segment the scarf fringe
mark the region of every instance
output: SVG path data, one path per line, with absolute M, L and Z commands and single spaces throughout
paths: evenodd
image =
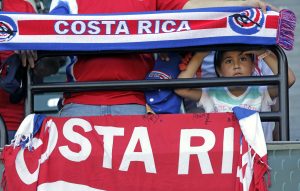
M 33 147 L 33 145 L 32 141 L 34 136 L 40 129 L 44 120 L 46 117 L 45 115 L 37 114 L 30 114 L 24 119 L 19 127 L 18 131 L 16 133 L 14 138 L 11 142 L 11 144 L 14 148 L 19 147 L 24 148 L 22 149 L 27 149 L 30 151 L 32 151 Z
M 286 50 L 292 50 L 294 45 L 294 33 L 296 26 L 296 18 L 295 14 L 291 11 L 286 9 L 284 9 L 280 11 L 279 16 L 279 26 L 277 34 L 277 38 L 276 41 L 279 46 Z
M 32 143 L 33 145 L 32 141 L 33 135 L 32 133 L 28 135 L 16 135 L 12 141 L 11 142 L 11 146 L 12 144 L 14 148 L 19 147 L 19 146 L 24 149 L 29 149 L 27 150 L 32 151 Z

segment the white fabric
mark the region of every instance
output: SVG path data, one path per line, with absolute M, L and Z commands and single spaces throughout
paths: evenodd
M 240 126 L 243 134 L 244 135 L 247 142 L 255 152 L 257 154 L 261 157 L 263 157 L 267 155 L 267 149 L 261 125 L 260 117 L 258 113 L 256 113 L 248 117 L 244 118 L 240 120 L 239 121 Z
M 50 8 L 50 13 L 58 4 L 63 3 L 67 4 L 70 12 L 70 14 L 78 14 L 78 6 L 76 0 L 52 0 Z
M 204 58 L 203 63 L 201 67 L 201 77 L 216 77 L 216 75 L 214 65 L 214 57 L 215 51 L 212 51 L 208 56 Z M 252 75 L 255 76 L 265 76 L 274 75 L 272 71 L 268 65 L 266 64 L 264 60 L 258 60 L 258 64 Z M 266 141 L 268 142 L 273 141 L 273 131 L 275 127 L 275 122 L 262 122 L 263 129 Z M 263 111 L 267 112 L 271 111 L 271 106 L 265 106 L 267 107 L 263 107 L 261 111 Z
M 212 51 L 210 54 L 203 59 L 203 62 L 201 66 L 201 77 L 216 77 L 216 75 L 214 65 L 214 59 L 215 51 Z
M 25 146 L 25 147 L 30 148 L 32 143 L 32 137 L 34 126 L 34 118 L 35 114 L 31 114 L 27 116 L 26 117 L 22 122 L 19 127 L 11 144 L 13 144 L 14 147 L 19 146 L 21 142 L 27 140 L 28 138 L 28 141 Z
M 202 97 L 198 103 L 198 107 L 203 107 L 206 113 L 213 112 L 232 112 L 232 108 L 236 106 L 240 106 L 240 107 L 257 111 L 271 111 L 271 106 L 275 104 L 275 101 L 272 100 L 269 94 L 266 86 L 249 86 L 243 95 L 236 97 L 230 93 L 227 87 L 215 88 L 202 88 Z M 262 124 L 265 137 L 266 141 L 273 141 L 273 131 L 275 126 L 275 122 L 263 122 Z
M 266 64 L 264 60 L 258 60 L 258 70 L 257 67 L 253 73 L 253 76 L 265 76 L 274 75 L 272 71 L 268 65 Z

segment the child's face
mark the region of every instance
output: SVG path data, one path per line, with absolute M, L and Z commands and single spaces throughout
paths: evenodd
M 254 64 L 251 58 L 251 55 L 247 54 L 242 53 L 244 52 L 238 51 L 228 51 L 223 54 L 221 62 L 220 67 L 217 68 L 218 72 L 221 77 L 233 77 L 238 76 L 236 77 L 245 76 L 251 76 L 253 72 L 254 68 Z

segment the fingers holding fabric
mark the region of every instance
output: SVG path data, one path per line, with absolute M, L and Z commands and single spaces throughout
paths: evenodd
M 264 13 L 268 12 L 267 11 L 267 7 L 270 7 L 272 10 L 280 12 L 278 11 L 280 10 L 276 7 L 270 4 L 263 0 L 246 0 L 245 2 L 245 6 L 257 7 L 261 8 Z
M 30 68 L 34 68 L 35 66 L 35 62 L 36 62 L 38 58 L 37 56 L 37 52 L 33 50 L 19 50 L 21 51 L 16 51 L 17 54 L 19 54 L 23 67 L 29 66 Z

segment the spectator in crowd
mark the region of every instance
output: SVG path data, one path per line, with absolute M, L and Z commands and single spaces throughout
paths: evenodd
M 215 51 L 212 51 L 209 55 L 204 58 L 201 67 L 200 71 L 201 69 L 200 75 L 195 76 L 195 77 L 202 78 L 217 77 L 217 75 L 215 71 L 214 63 L 214 59 Z M 278 140 L 278 132 L 279 130 L 277 126 L 275 126 L 275 122 L 271 121 L 269 122 L 264 122 L 262 123 L 264 134 L 266 135 L 266 139 L 267 141 Z M 259 60 L 255 57 L 255 68 L 253 74 L 252 72 L 252 76 L 265 76 L 274 75 L 272 71 L 269 67 L 264 61 L 265 60 Z M 192 100 L 185 98 L 187 99 L 183 99 L 183 101 L 184 109 L 185 113 L 198 113 L 205 112 L 203 107 L 197 106 L 197 101 Z M 276 98 L 274 101 L 275 103 L 276 104 L 271 107 L 264 108 L 264 112 L 277 111 L 278 109 L 278 103 Z
M 11 88 L 11 91 L 0 88 L 0 113 L 3 118 L 5 123 L 8 130 L 8 139 L 11 140 L 14 136 L 15 133 L 24 117 L 24 99 L 22 99 L 24 94 L 24 88 L 20 87 Z M 2 11 L 11 12 L 21 12 L 36 13 L 36 8 L 34 2 L 23 0 L 2 0 Z M 2 79 L 6 76 L 8 71 L 12 69 L 12 64 L 17 64 L 9 62 L 11 61 L 18 62 L 18 59 L 13 58 L 15 56 L 13 51 L 2 51 L 0 54 L 1 70 L 0 74 Z M 12 79 L 19 81 L 19 86 L 23 86 L 27 83 L 22 84 L 21 80 L 22 76 L 18 76 L 19 79 Z M 17 71 L 12 71 L 10 72 L 17 73 Z M 23 75 L 18 72 L 18 75 Z M 16 76 L 9 76 L 15 78 Z M 22 70 L 20 67 L 18 70 Z M 16 70 L 17 68 L 13 69 Z M 26 68 L 25 71 L 26 73 Z
M 0 51 L 0 72 L 1 76 L 0 97 L 0 114 L 3 118 L 8 131 L 8 141 L 12 140 L 16 131 L 24 117 L 24 99 L 26 96 L 26 88 L 27 68 L 22 67 L 21 61 L 18 55 L 13 51 Z M 59 57 L 51 58 L 50 57 L 46 58 L 37 60 L 36 66 L 33 71 L 33 79 L 42 83 L 43 77 L 48 76 L 57 72 L 57 69 L 65 63 L 65 57 Z M 19 0 L 2 0 L 2 11 L 9 12 L 16 12 L 37 13 L 37 10 L 35 1 Z M 27 52 L 33 53 L 31 50 Z
M 101 0 L 53 0 L 51 4 L 50 12 L 54 14 L 88 14 L 111 13 L 134 12 L 140 12 L 162 10 L 187 9 L 205 7 L 234 6 L 246 6 L 259 7 L 266 11 L 267 2 L 257 0 L 237 1 L 211 1 L 205 0 L 201 1 L 175 0 L 150 0 L 146 1 L 124 0 L 120 1 L 114 0 L 107 1 Z M 137 54 L 132 53 L 128 54 L 100 55 L 78 55 L 67 68 L 67 72 L 68 80 L 74 82 L 100 81 L 121 80 L 143 80 L 148 72 L 152 69 L 154 62 L 153 56 L 149 54 Z M 143 92 L 133 91 L 99 91 L 97 92 L 89 92 L 71 93 L 65 94 L 63 102 L 64 106 L 61 111 L 61 116 L 77 116 L 100 115 L 112 114 L 113 115 L 122 115 L 145 114 L 145 100 Z M 27 59 L 30 65 L 34 66 L 35 55 L 27 51 L 28 54 L 21 54 L 25 65 Z
M 203 107 L 206 112 L 232 112 L 233 106 L 238 106 L 258 111 L 270 111 L 270 108 L 274 103 L 273 99 L 278 95 L 277 87 L 271 86 L 268 87 L 264 86 L 236 86 L 232 87 L 215 87 L 198 89 L 188 88 L 175 89 L 175 92 L 181 96 L 198 102 L 198 105 Z M 231 51 L 217 51 L 215 54 L 215 58 L 214 62 L 217 75 L 223 77 L 234 77 L 251 76 L 255 70 L 255 58 L 263 59 L 275 75 L 278 73 L 278 63 L 276 55 L 269 50 L 242 51 L 236 50 Z M 208 55 L 208 52 L 197 52 L 191 60 L 186 69 L 179 74 L 178 78 L 193 78 L 199 67 L 201 67 L 203 59 Z M 289 67 L 288 72 L 288 84 L 290 88 L 295 81 L 295 76 L 292 70 Z M 265 136 L 269 142 L 272 137 L 272 132 L 265 135 Z
M 159 89 L 145 91 L 147 113 L 158 114 L 162 114 L 181 113 L 181 108 L 182 98 L 176 94 L 174 92 L 172 89 L 159 88 Z M 170 52 L 168 53 L 161 53 L 156 56 L 154 68 L 146 75 L 146 80 L 176 79 L 180 72 L 180 68 L 185 65 L 184 63 L 185 57 L 191 57 L 191 53 L 184 53 Z
M 217 77 L 214 66 L 214 59 L 215 51 L 211 51 L 210 54 L 203 59 L 203 63 L 202 63 L 200 71 L 200 75 L 195 76 L 195 78 L 204 78 Z M 263 60 L 258 60 L 256 63 L 254 71 L 252 74 L 252 76 L 263 76 L 274 75 L 272 72 L 272 71 L 268 66 Z M 203 108 L 199 107 L 197 107 L 197 102 L 188 99 L 184 99 L 184 108 L 186 113 L 204 112 Z

